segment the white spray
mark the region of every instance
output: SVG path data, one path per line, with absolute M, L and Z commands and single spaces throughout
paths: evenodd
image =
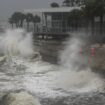
M 81 51 L 82 46 L 84 45 L 83 41 L 78 38 L 71 38 L 71 40 L 69 40 L 66 47 L 62 53 L 61 54 L 60 59 L 61 59 L 60 63 L 61 67 L 59 68 L 63 71 L 62 72 L 58 77 L 57 80 L 57 85 L 62 88 L 66 90 L 74 91 L 78 90 L 77 91 L 87 92 L 93 90 L 95 91 L 96 90 L 103 87 L 103 82 L 101 78 L 97 74 L 93 73 L 88 65 L 86 60 L 88 59 L 83 55 L 82 55 L 80 51 Z
M 26 33 L 25 31 L 21 29 L 17 29 L 11 30 L 9 29 L 8 31 L 7 29 L 5 33 L 1 35 L 0 40 L 0 53 L 10 57 L 12 56 L 16 56 L 14 55 L 19 56 L 26 57 L 30 56 L 34 53 L 33 49 L 33 45 L 32 43 L 33 43 L 32 39 L 32 35 L 30 33 Z
M 52 67 L 55 65 L 48 64 L 41 62 L 29 62 L 23 59 L 22 59 L 23 61 L 22 62 L 19 58 L 19 64 L 22 64 L 26 66 L 27 75 L 25 74 L 24 73 L 24 78 L 22 78 L 23 81 L 22 86 L 26 87 L 27 90 L 32 90 L 36 92 L 42 92 L 51 94 L 49 90 L 53 90 L 53 88 L 61 88 L 68 91 L 78 91 L 87 92 L 91 90 L 96 90 L 102 87 L 103 87 L 103 82 L 102 80 L 97 74 L 93 73 L 84 60 L 84 56 L 80 54 L 80 50 L 83 44 L 84 44 L 81 40 L 76 38 L 73 38 L 69 41 L 68 42 L 66 47 L 64 50 L 61 54 L 60 59 L 60 68 L 55 67 L 58 70 L 54 70 L 56 69 Z M 28 33 L 21 29 L 17 29 L 13 30 L 6 30 L 6 31 L 0 38 L 0 54 L 2 54 L 7 57 L 12 58 L 15 56 L 19 56 L 21 58 L 27 58 L 33 57 L 33 56 L 35 53 L 33 49 L 33 46 L 32 35 Z M 44 76 L 40 76 L 36 78 L 36 77 L 32 75 L 34 74 L 38 75 L 39 74 L 43 75 L 43 71 L 45 73 Z

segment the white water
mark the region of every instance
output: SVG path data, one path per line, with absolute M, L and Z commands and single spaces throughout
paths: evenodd
M 34 97 L 30 94 L 26 92 L 20 92 L 16 93 L 10 93 L 3 97 L 2 104 L 2 105 L 6 104 L 4 105 L 41 105 L 37 97 Z
M 67 90 L 81 92 L 87 92 L 92 91 L 101 90 L 104 84 L 103 80 L 102 79 L 99 75 L 92 72 L 89 66 L 88 61 L 86 55 L 82 54 L 81 51 L 82 48 L 85 43 L 80 39 L 75 37 L 76 38 L 71 38 L 68 42 L 64 51 L 61 52 L 60 60 L 61 70 L 63 70 L 64 73 L 61 73 L 60 77 L 62 78 L 59 78 L 58 76 L 58 84 L 63 88 Z
M 0 39 L 0 50 L 1 48 L 0 52 L 5 54 L 7 57 L 7 55 L 10 56 L 18 55 L 22 57 L 26 57 L 30 56 L 34 53 L 33 49 L 33 45 L 32 36 L 30 33 L 26 33 L 24 30 L 20 29 L 14 29 L 16 30 L 11 31 L 13 30 L 5 30 L 7 31 L 3 34 L 2 35 Z
M 0 90 L 5 92 L 6 91 L 22 89 L 24 89 L 39 96 L 40 95 L 46 97 L 53 97 L 67 95 L 69 95 L 63 91 L 85 92 L 94 91 L 99 91 L 103 86 L 103 80 L 96 74 L 92 72 L 90 68 L 86 65 L 85 68 L 81 68 L 85 63 L 82 62 L 82 61 L 84 57 L 80 56 L 79 54 L 79 50 L 82 45 L 81 41 L 78 39 L 74 38 L 70 40 L 65 49 L 62 53 L 60 58 L 61 58 L 60 66 L 56 66 L 49 63 L 45 62 L 42 61 L 40 55 L 37 51 L 37 49 L 34 50 L 32 41 L 33 42 L 31 34 L 27 33 L 23 30 L 19 29 L 14 29 L 16 30 L 7 30 L 2 36 L 1 34 L 0 43 L 0 54 L 6 57 L 6 62 L 0 67 L 2 68 L 0 74 Z M 36 57 L 34 56 L 36 53 Z

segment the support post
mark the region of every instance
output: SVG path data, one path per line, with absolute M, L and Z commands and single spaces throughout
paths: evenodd
M 44 13 L 45 17 L 45 22 L 46 28 L 46 32 L 48 32 L 47 21 L 47 15 L 45 14 Z

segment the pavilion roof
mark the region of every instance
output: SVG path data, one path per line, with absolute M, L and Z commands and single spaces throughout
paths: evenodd
M 75 9 L 81 9 L 81 7 L 56 7 L 58 8 L 53 8 L 39 9 L 28 9 L 24 10 L 24 13 L 50 13 L 63 12 L 69 12 Z

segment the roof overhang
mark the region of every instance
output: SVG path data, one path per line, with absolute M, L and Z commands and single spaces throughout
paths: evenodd
M 70 12 L 75 9 L 81 9 L 81 7 L 57 7 L 59 8 L 55 8 L 41 9 L 28 9 L 24 10 L 24 13 L 57 13 L 58 11 L 58 13 L 62 12 L 64 12 L 62 13 L 67 12 L 65 13 Z

